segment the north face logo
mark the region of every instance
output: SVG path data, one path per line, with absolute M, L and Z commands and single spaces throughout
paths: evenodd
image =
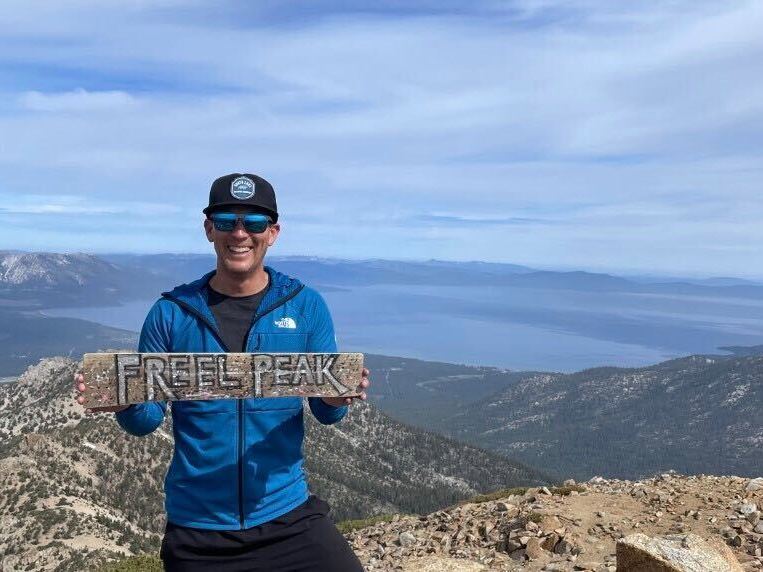
M 290 317 L 285 317 L 281 319 L 274 322 L 275 326 L 279 328 L 296 329 L 297 327 L 296 323 L 294 319 Z

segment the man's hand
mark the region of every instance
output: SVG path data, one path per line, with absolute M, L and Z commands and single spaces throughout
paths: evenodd
M 334 407 L 340 407 L 346 405 L 350 405 L 354 399 L 367 400 L 367 395 L 365 391 L 361 391 L 360 396 L 356 397 L 323 397 L 321 398 L 325 403 Z M 361 381 L 358 387 L 365 390 L 370 384 L 370 380 L 368 378 L 370 371 L 364 367 L 362 374 Z
M 84 395 L 83 395 L 87 388 L 84 382 L 84 376 L 79 372 L 74 375 L 74 384 L 77 395 L 76 400 L 79 404 L 83 404 L 85 401 Z M 90 408 L 86 409 L 86 413 L 113 412 L 118 412 L 128 408 L 130 406 L 112 406 L 106 407 Z

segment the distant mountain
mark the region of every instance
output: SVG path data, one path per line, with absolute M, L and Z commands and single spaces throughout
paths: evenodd
M 18 291 L 50 291 L 60 293 L 79 288 L 100 289 L 109 294 L 120 293 L 119 282 L 126 277 L 123 269 L 96 256 L 87 254 L 27 253 L 0 251 L 0 288 L 14 288 Z
M 763 436 L 763 356 L 694 356 L 636 369 L 598 368 L 567 375 L 550 373 L 529 374 L 496 394 L 466 406 L 460 411 L 435 423 L 431 427 L 462 440 L 475 443 L 549 471 L 580 478 L 600 475 L 621 478 L 633 478 L 669 469 L 689 474 L 709 473 L 757 476 L 763 473 L 763 460 L 759 454 Z
M 349 260 L 300 256 L 271 256 L 265 261 L 281 271 L 299 278 L 308 284 L 325 288 L 395 284 L 453 286 L 493 286 L 590 292 L 622 292 L 638 294 L 716 296 L 734 296 L 763 299 L 763 285 L 752 281 L 732 278 L 717 278 L 702 280 L 671 278 L 640 279 L 614 276 L 609 274 L 578 271 L 541 271 L 521 265 L 472 261 L 468 262 L 444 261 Z M 214 268 L 214 256 L 198 254 L 168 254 L 146 255 L 114 254 L 101 256 L 107 261 L 151 275 L 166 288 L 181 282 L 192 280 Z
M 96 569 L 105 558 L 157 550 L 163 525 L 162 482 L 173 446 L 170 421 L 150 435 L 140 439 L 123 433 L 110 414 L 86 417 L 72 399 L 72 374 L 80 365 L 67 358 L 49 358 L 29 370 L 14 383 L 0 385 L 0 503 L 4 516 L 0 520 L 0 552 L 4 569 L 71 570 Z M 312 490 L 332 503 L 335 520 L 392 512 L 428 512 L 481 492 L 517 486 L 550 483 L 545 475 L 495 454 L 397 423 L 367 404 L 356 403 L 342 423 L 328 427 L 319 425 L 306 413 L 305 465 Z
M 629 291 L 637 288 L 635 284 L 625 279 L 605 274 L 580 271 L 565 272 L 547 271 L 537 271 L 517 276 L 513 276 L 503 282 L 509 283 L 513 286 L 523 287 L 580 290 L 591 291 Z
M 706 278 L 696 278 L 675 276 L 655 275 L 648 274 L 642 275 L 633 275 L 629 274 L 622 277 L 634 282 L 650 284 L 659 283 L 686 283 L 704 286 L 762 286 L 763 282 L 756 280 L 722 276 Z
M 723 287 L 728 286 L 761 286 L 761 282 L 750 280 L 731 277 L 714 277 L 712 278 L 702 279 L 694 281 L 694 283 L 707 286 L 719 286 Z
M 145 281 L 141 276 L 96 256 L 87 254 L 23 253 L 0 250 L 0 306 L 34 308 L 57 307 L 71 305 L 117 304 L 122 300 L 147 294 Z
M 542 271 L 519 265 L 478 262 L 366 260 L 348 260 L 294 256 L 271 256 L 265 261 L 283 272 L 298 277 L 307 284 L 323 288 L 352 287 L 387 284 L 449 286 L 494 286 L 533 289 L 691 296 L 732 296 L 763 299 L 763 284 L 731 278 L 708 279 L 703 281 L 679 280 L 656 282 L 612 276 L 606 273 Z M 0 306 L 5 301 L 24 300 L 38 307 L 52 307 L 66 305 L 116 303 L 138 297 L 151 297 L 180 283 L 191 281 L 214 268 L 215 260 L 212 254 L 163 254 L 149 255 L 115 254 L 97 256 L 82 254 L 28 253 L 4 251 L 0 253 Z
M 508 275 L 528 273 L 533 269 L 518 265 L 481 262 L 454 262 L 433 260 L 420 262 L 385 260 L 348 260 L 301 256 L 269 256 L 265 262 L 282 272 L 295 276 L 312 285 L 330 285 L 359 286 L 375 284 L 435 284 L 444 285 L 471 284 L 475 275 L 496 278 Z M 215 267 L 214 255 L 176 254 L 138 255 L 115 254 L 103 255 L 104 259 L 118 265 L 151 272 L 158 276 L 173 276 L 176 283 L 195 279 Z
M 373 383 L 369 390 L 373 403 L 386 414 L 402 422 L 426 429 L 439 428 L 443 420 L 459 412 L 466 406 L 480 401 L 510 387 L 528 376 L 528 372 L 514 372 L 492 367 L 471 366 L 396 357 L 365 354 L 365 364 L 373 373 Z
M 32 253 L 20 253 L 13 251 L 0 251 L 0 284 L 27 287 L 63 288 L 75 286 L 82 286 L 92 281 L 100 274 L 105 274 L 115 271 L 116 267 L 92 255 L 80 254 Z
M 754 346 L 722 346 L 717 349 L 729 352 L 737 356 L 759 356 L 763 355 L 763 345 L 758 345 Z
M 737 297 L 759 299 L 763 298 L 763 284 L 743 280 L 725 279 L 696 281 L 679 279 L 662 282 L 644 282 L 602 273 L 593 273 L 581 271 L 566 272 L 550 271 L 538 271 L 518 275 L 501 277 L 500 285 L 536 289 L 568 290 L 586 292 L 616 292 L 673 296 L 708 296 Z
M 216 260 L 214 254 L 154 254 L 148 255 L 126 254 L 111 254 L 99 255 L 105 260 L 140 276 L 146 276 L 153 288 L 153 294 L 158 296 L 161 291 L 170 289 L 177 285 L 195 280 L 215 268 Z

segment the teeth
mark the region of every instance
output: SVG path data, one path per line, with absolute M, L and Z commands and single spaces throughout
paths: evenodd
M 251 247 L 239 247 L 229 246 L 228 248 L 231 252 L 238 253 L 243 253 L 247 252 L 251 250 Z

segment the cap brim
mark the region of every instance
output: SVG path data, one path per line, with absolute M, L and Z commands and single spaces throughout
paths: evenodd
M 264 214 L 266 214 L 272 218 L 274 222 L 276 222 L 279 214 L 263 206 L 255 205 L 239 202 L 232 202 L 217 203 L 204 208 L 202 212 L 206 215 L 216 211 L 231 207 L 245 207 L 256 211 L 260 211 Z

